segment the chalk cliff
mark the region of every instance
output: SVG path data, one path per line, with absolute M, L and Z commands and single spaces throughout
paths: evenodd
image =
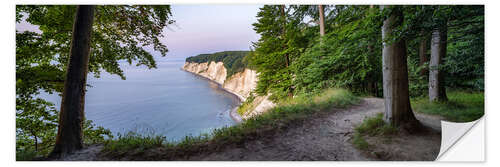
M 222 62 L 196 63 L 186 62 L 182 69 L 189 72 L 202 76 L 211 80 L 221 85 L 223 88 L 239 97 L 241 101 L 245 101 L 249 97 L 251 92 L 256 88 L 258 78 L 258 74 L 254 70 L 246 69 L 244 71 L 234 74 L 227 79 L 227 71 Z M 240 116 L 244 119 L 247 119 L 256 115 L 258 115 L 275 106 L 275 104 L 270 101 L 267 96 L 262 96 L 254 98 L 252 106 L 255 106 L 253 110 Z

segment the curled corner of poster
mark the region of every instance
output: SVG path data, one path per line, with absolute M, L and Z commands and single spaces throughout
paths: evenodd
M 442 132 L 440 153 L 438 155 L 436 161 L 451 162 L 483 162 L 485 159 L 485 136 L 484 117 L 483 117 L 475 121 L 463 123 L 457 123 L 453 122 L 441 121 Z

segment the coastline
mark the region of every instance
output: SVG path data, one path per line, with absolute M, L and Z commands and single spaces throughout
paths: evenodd
M 235 107 L 229 112 L 229 115 L 234 122 L 238 124 L 242 122 L 243 120 L 241 116 L 237 113 L 237 110 L 238 108 L 245 99 L 241 96 L 228 90 L 223 87 L 223 85 L 212 80 L 211 79 L 193 72 L 188 71 L 181 67 L 181 70 L 192 74 L 203 78 L 209 81 L 210 82 L 217 84 L 219 88 L 228 93 L 236 97 L 236 99 L 238 99 L 239 104 Z

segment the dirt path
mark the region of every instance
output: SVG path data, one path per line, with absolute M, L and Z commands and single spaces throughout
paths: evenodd
M 98 145 L 93 145 L 89 146 L 70 155 L 66 156 L 61 159 L 56 159 L 59 161 L 90 161 L 99 160 L 99 155 L 98 157 L 99 152 L 103 149 L 104 146 L 101 144 L 96 144 Z
M 362 122 L 365 117 L 370 117 L 384 111 L 384 104 L 383 99 L 377 98 L 364 98 L 360 104 L 347 109 L 342 110 L 334 109 L 334 111 L 316 116 L 306 121 L 300 126 L 291 128 L 282 134 L 277 134 L 271 137 L 256 140 L 245 143 L 243 147 L 233 148 L 229 148 L 222 151 L 208 154 L 203 154 L 190 157 L 189 160 L 373 160 L 377 159 L 392 160 L 433 160 L 439 152 L 440 144 L 440 134 L 438 133 L 413 135 L 403 134 L 393 138 L 393 144 L 386 144 L 378 143 L 383 146 L 375 148 L 376 153 L 383 154 L 383 157 L 360 151 L 353 146 L 350 141 L 353 135 L 354 127 Z M 440 129 L 439 118 L 426 115 L 417 114 L 417 118 L 423 120 L 424 125 L 431 126 L 436 129 Z M 392 156 L 395 154 L 403 154 L 406 156 Z M 394 147 L 403 146 L 400 148 L 394 148 Z
M 306 121 L 300 126 L 291 128 L 282 134 L 277 134 L 269 138 L 259 139 L 245 143 L 244 147 L 238 148 L 230 148 L 220 152 L 213 153 L 206 155 L 199 155 L 189 158 L 193 160 L 370 160 L 370 158 L 365 156 L 359 151 L 353 147 L 349 140 L 352 135 L 355 124 L 359 123 L 366 116 L 371 116 L 378 112 L 383 111 L 383 103 L 380 104 L 376 99 L 369 98 L 363 100 L 361 104 L 350 108 L 346 110 L 340 110 L 331 112 L 326 114 L 318 115 Z
M 350 141 L 353 135 L 355 126 L 361 123 L 364 118 L 373 116 L 384 111 L 384 103 L 383 99 L 377 98 L 363 98 L 361 104 L 345 109 L 332 109 L 332 111 L 315 115 L 307 119 L 302 123 L 295 125 L 282 132 L 271 135 L 246 142 L 240 145 L 227 147 L 219 151 L 207 153 L 199 153 L 185 158 L 188 160 L 352 160 L 356 161 L 371 160 L 434 160 L 439 152 L 440 144 L 440 133 L 436 130 L 440 130 L 440 118 L 428 115 L 416 114 L 417 117 L 424 125 L 432 127 L 433 132 L 414 135 L 406 134 L 401 134 L 396 137 L 390 138 L 391 142 L 374 138 L 367 138 L 368 143 L 374 143 L 374 147 L 369 151 L 361 151 L 355 148 Z M 110 160 L 108 159 L 102 159 L 96 156 L 102 146 L 92 146 L 84 151 L 77 153 L 73 156 L 66 157 L 64 160 Z M 157 154 L 159 150 L 152 150 L 145 155 Z

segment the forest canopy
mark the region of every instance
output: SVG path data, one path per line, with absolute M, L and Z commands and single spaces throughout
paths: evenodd
M 203 54 L 187 58 L 186 62 L 223 62 L 231 75 L 245 67 L 250 67 L 259 73 L 259 79 L 256 92 L 261 95 L 271 93 L 274 99 L 284 98 L 290 94 L 299 94 L 315 92 L 331 87 L 341 87 L 346 88 L 358 94 L 366 94 L 382 97 L 382 40 L 380 32 L 383 20 L 391 11 L 400 11 L 404 16 L 404 22 L 398 26 L 392 35 L 392 40 L 401 39 L 406 40 L 408 51 L 408 65 L 410 93 L 411 97 L 418 97 L 427 95 L 428 81 L 428 71 L 432 30 L 437 27 L 447 27 L 447 40 L 446 55 L 443 59 L 443 64 L 440 68 L 446 77 L 444 83 L 448 89 L 462 89 L 480 91 L 484 91 L 484 6 L 476 5 L 419 5 L 395 6 L 386 10 L 381 10 L 377 7 L 365 5 L 324 5 L 325 18 L 324 22 L 325 30 L 325 35 L 321 37 L 319 30 L 318 5 L 264 5 L 257 14 L 257 22 L 253 24 L 254 30 L 262 37 L 253 44 L 254 51 L 243 54 L 236 52 L 220 52 L 212 54 Z M 422 53 L 418 52 L 422 44 L 428 49 Z

